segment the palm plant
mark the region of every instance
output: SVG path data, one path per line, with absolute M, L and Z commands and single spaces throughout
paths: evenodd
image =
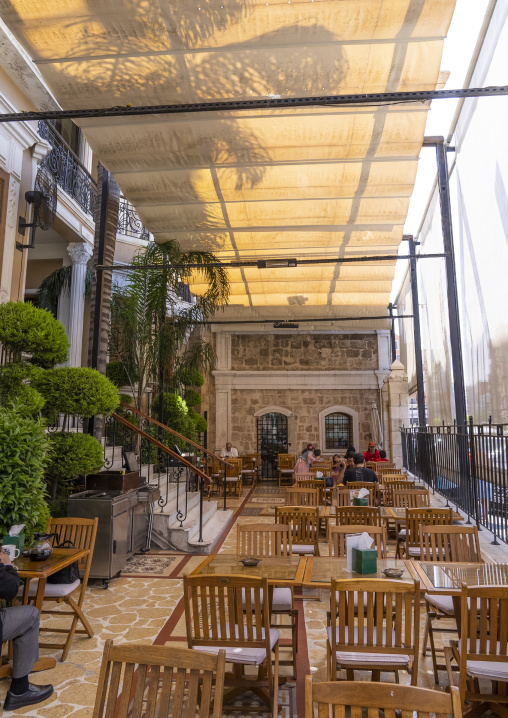
M 189 340 L 191 332 L 198 323 L 212 316 L 218 308 L 226 305 L 229 297 L 229 284 L 226 269 L 217 265 L 217 258 L 209 252 L 182 252 L 175 240 L 161 244 L 151 242 L 133 258 L 135 268 L 130 270 L 123 283 L 117 282 L 113 290 L 111 309 L 109 348 L 111 360 L 122 361 L 137 409 L 141 406 L 142 398 L 149 384 L 154 383 L 160 396 L 166 391 L 181 390 L 180 376 L 183 368 L 208 368 L 213 364 L 215 356 L 211 345 L 201 339 Z M 178 298 L 179 285 L 198 270 L 208 288 L 193 304 L 184 308 Z M 181 269 L 186 264 L 203 264 L 203 269 Z
M 46 309 L 56 316 L 59 296 L 64 293 L 69 294 L 71 285 L 72 265 L 68 265 L 60 268 L 54 271 L 43 280 L 37 293 L 37 306 L 41 309 Z M 87 266 L 85 278 L 84 294 L 86 301 L 90 299 L 92 291 L 93 275 L 93 270 Z

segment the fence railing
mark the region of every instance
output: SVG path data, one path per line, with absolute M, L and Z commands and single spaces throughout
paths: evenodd
M 474 521 L 479 527 L 484 526 L 494 534 L 494 544 L 499 538 L 508 543 L 508 424 L 498 425 L 493 424 L 475 425 L 471 419 L 467 426 L 436 426 L 403 428 L 401 432 L 403 459 L 404 466 L 431 488 L 447 498 L 447 504 L 452 503 L 467 513 L 468 521 Z

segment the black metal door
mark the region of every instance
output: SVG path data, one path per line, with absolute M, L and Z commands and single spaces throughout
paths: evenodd
M 288 453 L 288 420 L 285 415 L 278 413 L 268 413 L 257 418 L 257 440 L 258 452 L 261 457 L 261 477 L 267 479 L 275 479 L 278 477 L 277 468 L 277 457 L 279 453 Z

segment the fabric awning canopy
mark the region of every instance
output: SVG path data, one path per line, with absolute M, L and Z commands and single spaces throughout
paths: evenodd
M 145 225 L 159 242 L 175 238 L 184 249 L 211 249 L 223 260 L 348 257 L 366 254 L 397 254 L 423 139 L 428 103 L 359 107 L 317 107 L 81 120 L 80 124 L 98 159 L 113 173 L 124 195 L 133 203 Z M 77 108 L 161 104 L 269 97 L 305 96 L 435 89 L 438 84 L 443 38 L 451 21 L 455 0 L 149 0 L 0 0 L 3 20 L 32 56 L 63 108 Z M 354 264 L 323 264 L 281 269 L 231 269 L 232 301 L 225 316 L 255 318 L 329 317 L 386 315 L 395 262 Z M 192 291 L 202 290 L 197 278 Z

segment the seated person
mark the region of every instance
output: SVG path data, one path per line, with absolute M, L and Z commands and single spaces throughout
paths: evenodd
M 379 460 L 379 452 L 376 448 L 375 442 L 371 441 L 369 444 L 369 449 L 362 454 L 366 462 L 374 462 Z
M 376 461 L 381 462 L 388 462 L 388 460 L 386 451 L 382 450 L 380 450 L 379 452 L 379 456 L 380 458 Z
M 325 482 L 325 485 L 330 488 L 334 485 L 334 480 L 332 476 L 326 476 L 322 477 L 315 477 L 318 479 L 322 478 Z M 314 457 L 316 462 L 323 462 L 326 460 L 325 459 L 321 457 L 321 450 L 315 448 L 314 453 Z
M 3 708 L 7 711 L 12 711 L 27 706 L 39 703 L 50 697 L 53 693 L 53 685 L 35 685 L 28 682 L 29 674 L 39 658 L 39 623 L 40 615 L 36 606 L 24 605 L 0 609 L 0 647 L 3 641 L 12 641 L 13 651 L 12 676 L 10 688 L 6 696 Z M 12 566 L 9 556 L 4 553 L 0 553 L 0 598 L 10 602 L 17 594 L 20 583 L 16 568 Z
M 351 446 L 349 446 L 346 451 L 344 457 L 346 460 L 353 457 L 355 455 L 356 451 L 355 447 Z
M 338 453 L 332 456 L 332 477 L 336 485 L 342 484 L 343 482 L 344 473 L 346 469 L 346 459 L 341 459 Z
M 378 480 L 376 473 L 371 469 L 365 467 L 364 455 L 358 453 L 353 456 L 354 468 L 348 468 L 345 472 L 343 482 L 345 486 L 350 482 L 372 482 L 376 483 Z
M 324 462 L 325 460 L 321 455 L 321 450 L 317 449 L 314 449 L 314 455 L 315 461 L 320 462 Z
M 225 449 L 222 449 L 221 454 L 221 458 L 237 458 L 238 456 L 238 450 L 232 446 L 231 442 L 227 442 L 226 445 Z

